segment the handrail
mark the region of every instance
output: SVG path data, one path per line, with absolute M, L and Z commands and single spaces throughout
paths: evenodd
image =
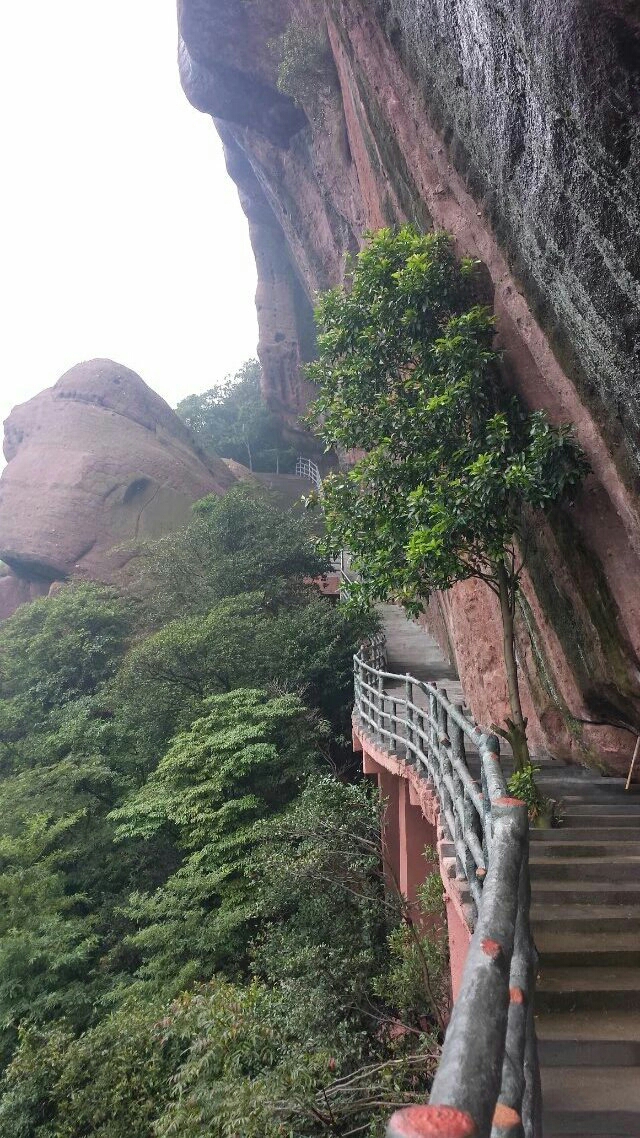
M 347 550 L 341 549 L 338 556 L 332 562 L 333 567 L 340 577 L 340 596 L 342 600 L 349 595 L 349 588 L 352 584 L 360 579 L 359 574 L 354 571 L 351 567 L 350 554 Z
M 348 551 L 341 549 L 339 554 L 334 563 L 335 567 L 343 579 L 347 584 L 357 579 L 357 574 L 351 568 L 350 559 L 350 555 Z
M 533 997 L 537 959 L 529 924 L 528 816 L 525 804 L 509 796 L 500 762 L 498 738 L 472 723 L 461 706 L 450 704 L 445 690 L 412 677 L 388 672 L 363 651 L 354 657 L 355 715 L 362 731 L 372 736 L 374 744 L 411 764 L 432 784 L 438 799 L 443 833 L 454 849 L 458 882 L 469 890 L 468 921 L 474 931 L 428 1106 L 404 1108 L 389 1121 L 387 1138 L 419 1138 L 437 1133 L 442 1138 L 539 1138 L 541 1102 L 533 1010 Z M 479 786 L 468 767 L 467 743 L 478 752 L 481 781 Z
M 316 462 L 303 456 L 297 456 L 296 467 L 295 473 L 297 477 L 304 478 L 310 481 L 317 491 L 321 493 L 322 487 L 322 478 L 319 467 Z
M 366 657 L 366 662 L 365 666 L 374 669 L 378 669 L 386 666 L 387 662 L 386 645 L 386 638 L 383 631 L 378 631 L 372 635 L 361 645 L 360 652 L 360 656 L 364 662 Z

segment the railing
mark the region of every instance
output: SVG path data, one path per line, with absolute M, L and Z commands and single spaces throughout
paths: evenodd
M 350 585 L 354 582 L 360 579 L 359 575 L 352 569 L 349 551 L 341 550 L 337 558 L 332 562 L 334 570 L 340 575 L 340 595 L 341 599 L 348 595 Z
M 387 661 L 386 646 L 386 640 L 384 632 L 380 631 L 371 636 L 361 646 L 359 659 L 361 659 L 364 666 L 373 670 L 385 668 Z
M 298 477 L 307 479 L 313 484 L 314 488 L 320 492 L 322 488 L 322 477 L 318 465 L 312 460 L 299 455 L 296 462 L 296 468 L 295 473 Z
M 355 656 L 355 714 L 360 726 L 377 746 L 409 762 L 432 784 L 438 796 L 442 829 L 455 852 L 456 874 L 462 892 L 468 889 L 469 924 L 475 929 L 428 1105 L 398 1111 L 389 1122 L 388 1138 L 416 1138 L 437 1134 L 442 1138 L 539 1138 L 541 1102 L 533 1010 L 533 997 L 537 959 L 529 924 L 530 890 L 528 859 L 528 818 L 525 804 L 509 796 L 500 762 L 498 738 L 481 730 L 434 685 L 385 671 L 366 652 Z M 480 782 L 474 779 L 469 763 L 477 765 Z

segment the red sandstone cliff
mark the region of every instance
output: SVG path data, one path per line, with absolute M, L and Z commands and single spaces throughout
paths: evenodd
M 311 0 L 179 0 L 181 76 L 193 105 L 214 116 L 249 223 L 259 271 L 258 310 L 266 395 L 292 424 L 308 396 L 297 365 L 312 353 L 311 315 L 313 292 L 342 280 L 345 253 L 357 247 L 364 230 L 407 218 L 453 231 L 460 252 L 480 258 L 489 269 L 506 372 L 530 407 L 544 407 L 554 421 L 573 421 L 594 469 L 575 511 L 537 528 L 517 635 L 534 745 L 564 756 L 622 766 L 634 740 L 619 729 L 584 726 L 579 719 L 606 720 L 640 730 L 640 502 L 640 279 L 640 23 L 631 0 Z M 491 596 L 472 581 L 441 599 L 430 620 L 454 655 L 477 718 L 499 717 L 506 701 L 497 618 Z M 297 101 L 278 89 L 278 38 L 295 24 L 306 36 L 316 81 L 299 89 Z

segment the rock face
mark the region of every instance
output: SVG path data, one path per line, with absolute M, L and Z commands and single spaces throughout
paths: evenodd
M 530 407 L 544 407 L 553 421 L 572 421 L 594 470 L 575 510 L 534 528 L 530 573 L 519 618 L 518 645 L 534 745 L 565 757 L 623 767 L 635 740 L 612 723 L 640 732 L 640 501 L 640 16 L 633 0 L 255 0 L 178 0 L 182 83 L 194 106 L 214 116 L 249 223 L 259 271 L 258 310 L 266 394 L 293 421 L 308 394 L 298 375 L 298 363 L 314 351 L 309 331 L 313 293 L 343 280 L 345 253 L 357 249 L 365 229 L 406 220 L 452 230 L 460 253 L 481 259 L 490 275 L 506 374 Z M 473 709 L 479 719 L 499 719 L 506 705 L 497 613 L 481 585 L 466 583 L 441 599 L 433 626 L 456 659 Z M 291 28 L 297 33 L 297 65 L 308 63 L 307 82 L 279 90 L 278 61 Z
M 186 523 L 192 502 L 209 493 L 223 494 L 237 479 L 222 460 L 212 459 L 199 450 L 189 432 L 165 402 L 149 388 L 137 374 L 110 360 L 95 360 L 75 366 L 52 387 L 14 409 L 5 424 L 4 450 L 7 464 L 0 479 L 0 558 L 12 572 L 0 580 L 0 617 L 7 617 L 20 603 L 46 592 L 52 582 L 76 574 L 105 581 L 131 554 L 117 547 L 157 536 Z

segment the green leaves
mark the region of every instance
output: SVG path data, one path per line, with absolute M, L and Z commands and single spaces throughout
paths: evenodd
M 130 588 L 139 597 L 148 626 L 164 626 L 168 619 L 204 615 L 221 599 L 257 591 L 261 592 L 274 610 L 308 594 L 302 579 L 318 577 L 328 569 L 327 560 L 318 554 L 309 519 L 298 513 L 280 510 L 265 494 L 240 485 L 220 497 L 210 496 L 195 504 L 193 521 L 185 530 L 150 544 L 132 564 Z
M 303 582 L 327 567 L 312 544 L 307 522 L 241 490 L 199 503 L 187 531 L 151 546 L 135 577 L 136 603 L 98 586 L 74 585 L 21 610 L 0 632 L 0 1131 L 9 1138 L 142 1138 L 199 1135 L 310 1138 L 353 1129 L 382 1136 L 387 1103 L 424 1097 L 436 1053 L 432 1034 L 415 1028 L 405 1039 L 388 1031 L 390 987 L 384 983 L 393 944 L 386 938 L 401 912 L 382 890 L 379 799 L 365 787 L 345 785 L 354 650 L 376 622 L 347 614 Z M 405 976 L 396 951 L 392 969 Z
M 251 470 L 274 471 L 278 468 L 283 472 L 291 470 L 295 464 L 295 453 L 283 438 L 281 422 L 267 409 L 260 388 L 261 369 L 258 360 L 253 359 L 245 362 L 234 376 L 228 376 L 222 384 L 199 395 L 188 396 L 177 405 L 176 413 L 192 430 L 203 447 L 219 456 L 232 459 L 246 466 Z
M 309 773 L 325 732 L 322 724 L 314 722 L 298 698 L 290 694 L 271 699 L 259 690 L 237 689 L 227 694 L 209 697 L 203 704 L 204 714 L 187 731 L 177 735 L 144 787 L 113 813 L 117 840 L 148 840 L 164 828 L 186 856 L 172 876 L 153 894 L 135 896 L 129 911 L 140 929 L 132 942 L 141 950 L 146 974 L 160 984 L 174 984 L 182 962 L 191 975 L 203 979 L 229 957 L 239 960 L 246 950 L 251 912 L 250 859 L 255 844 L 254 825 L 283 810 Z
M 44 598 L 23 606 L 0 627 L 0 695 L 3 700 L 15 700 L 21 715 L 31 716 L 38 721 L 51 710 L 82 696 L 92 695 L 114 672 L 126 648 L 132 625 L 132 609 L 115 591 L 96 584 L 76 583 L 61 589 L 54 599 Z
M 231 803 L 241 803 L 241 815 L 259 816 L 264 810 L 281 808 L 306 772 L 314 749 L 314 734 L 306 709 L 297 697 L 288 695 L 270 699 L 260 690 L 237 689 L 232 692 L 207 698 L 203 704 L 203 715 L 194 721 L 188 731 L 178 734 L 143 788 L 111 816 L 121 824 L 116 836 L 146 836 L 164 823 L 171 823 L 178 829 L 180 845 L 189 850 L 196 849 L 225 833 L 238 822 L 231 817 Z M 317 724 L 317 736 L 322 739 L 323 729 Z
M 355 263 L 351 289 L 328 293 L 318 303 L 319 357 L 308 373 L 322 388 L 314 409 L 318 429 L 328 445 L 363 449 L 368 453 L 348 472 L 326 479 L 324 502 L 329 548 L 348 547 L 367 581 L 360 598 L 398 597 L 415 606 L 435 589 L 445 589 L 466 577 L 477 576 L 497 587 L 497 568 L 519 543 L 524 510 L 546 508 L 571 494 L 587 469 L 569 428 L 551 426 L 542 412 L 528 414 L 502 390 L 496 353 L 492 349 L 494 322 L 488 311 L 472 303 L 470 287 L 473 265 L 456 263 L 450 237 L 440 233 L 423 235 L 406 226 L 397 233 L 385 229 L 372 236 Z

